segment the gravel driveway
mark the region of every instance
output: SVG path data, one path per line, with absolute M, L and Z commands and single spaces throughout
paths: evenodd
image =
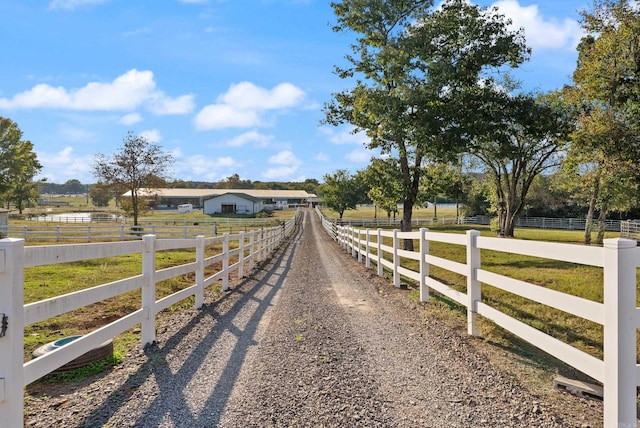
M 479 351 L 476 339 L 459 334 L 436 319 L 422 319 L 420 306 L 409 301 L 405 291 L 397 290 L 343 252 L 327 237 L 313 211 L 305 211 L 301 227 L 291 242 L 281 248 L 249 278 L 239 283 L 221 298 L 207 300 L 203 310 L 189 310 L 163 315 L 159 328 L 158 343 L 144 351 L 132 350 L 123 364 L 98 377 L 75 386 L 34 385 L 28 389 L 25 404 L 25 426 L 42 427 L 157 427 L 460 427 L 602 427 L 602 403 L 558 392 L 554 400 L 523 387 L 515 375 L 497 366 L 489 354 Z

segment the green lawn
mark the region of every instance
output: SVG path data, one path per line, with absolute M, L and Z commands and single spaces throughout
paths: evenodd
M 603 300 L 603 269 L 546 259 L 482 250 L 480 268 L 562 292 L 598 302 Z M 484 302 L 509 315 L 598 358 L 603 358 L 603 329 L 600 325 L 484 284 L 482 284 L 482 297 Z M 552 358 L 535 349 L 487 320 L 481 320 L 481 328 L 484 339 L 500 347 L 522 355 L 535 355 L 542 365 L 551 365 Z M 584 238 L 584 231 L 519 228 L 515 232 L 515 239 L 581 244 Z M 426 313 L 439 316 L 454 317 L 460 326 L 466 323 L 466 308 L 433 291 L 431 302 L 425 306 Z M 436 242 L 430 242 L 430 254 L 462 263 L 466 262 L 466 249 L 461 246 Z M 445 270 L 436 266 L 430 266 L 430 276 L 461 292 L 466 292 L 466 277 Z M 479 230 L 483 236 L 497 236 L 485 225 L 438 225 L 428 226 L 431 231 L 451 233 L 463 233 L 471 229 Z M 373 218 L 373 208 L 360 208 L 345 212 L 344 218 Z M 418 285 L 404 277 L 401 281 L 408 286 L 411 298 L 417 301 L 419 297 Z M 413 212 L 413 218 L 429 218 L 433 213 L 433 208 L 422 209 Z M 415 271 L 419 270 L 417 261 L 401 259 L 401 265 Z M 448 208 L 437 211 L 440 217 L 455 216 L 455 209 Z M 605 238 L 619 237 L 619 233 L 607 232 Z M 334 212 L 326 211 L 325 215 L 331 218 L 338 217 Z M 390 238 L 385 238 L 385 244 L 392 245 Z M 416 240 L 414 247 L 418 249 Z

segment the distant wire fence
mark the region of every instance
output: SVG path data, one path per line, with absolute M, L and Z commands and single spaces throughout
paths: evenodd
M 515 226 L 525 228 L 553 229 L 574 230 L 585 230 L 586 219 L 582 218 L 557 218 L 535 217 L 524 217 L 517 219 Z M 491 221 L 491 216 L 476 216 L 472 217 L 450 217 L 428 218 L 418 218 L 412 219 L 412 226 L 417 227 L 433 225 L 470 224 L 489 225 Z M 344 219 L 335 219 L 332 221 L 339 225 L 345 225 L 357 227 L 391 227 L 400 228 L 402 219 L 398 218 L 359 219 L 351 218 Z M 622 232 L 621 225 L 624 221 L 616 220 L 606 220 L 606 231 Z M 596 230 L 599 226 L 598 220 L 594 219 L 592 225 L 592 230 Z M 640 237 L 640 222 L 635 224 L 635 231 Z M 625 238 L 630 236 L 621 235 Z

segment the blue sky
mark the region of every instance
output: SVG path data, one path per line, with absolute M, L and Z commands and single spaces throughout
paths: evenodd
M 330 31 L 335 19 L 328 0 L 175 0 L 137 1 L 115 0 L 0 0 L 0 34 L 3 45 L 0 72 L 0 116 L 11 118 L 23 130 L 23 138 L 31 141 L 43 167 L 41 177 L 58 184 L 74 178 L 84 183 L 95 183 L 92 166 L 96 153 L 110 155 L 118 150 L 128 130 L 146 137 L 174 156 L 173 174 L 176 179 L 215 182 L 236 173 L 253 181 L 301 181 L 309 177 L 322 181 L 323 175 L 343 168 L 354 172 L 365 167 L 372 154 L 365 149 L 363 137 L 351 134 L 349 127 L 320 126 L 323 104 L 331 100 L 331 94 L 350 87 L 331 72 L 335 64 L 341 64 L 354 35 Z M 591 1 L 555 0 L 475 1 L 482 6 L 495 5 L 525 31 L 528 44 L 533 50 L 532 58 L 516 75 L 527 89 L 551 90 L 568 83 L 576 61 L 575 47 L 581 35 L 577 11 L 589 7 Z

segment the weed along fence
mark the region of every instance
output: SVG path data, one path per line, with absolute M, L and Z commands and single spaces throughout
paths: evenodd
M 468 334 L 476 336 L 480 335 L 479 316 L 484 317 L 549 354 L 602 383 L 604 390 L 604 427 L 637 427 L 636 416 L 637 387 L 640 377 L 640 367 L 637 363 L 637 330 L 640 326 L 640 314 L 636 305 L 636 271 L 640 264 L 640 252 L 635 241 L 622 238 L 606 239 L 603 247 L 518 240 L 480 236 L 479 232 L 471 230 L 465 234 L 435 233 L 423 228 L 414 232 L 401 232 L 397 230 L 362 229 L 334 224 L 322 217 L 323 228 L 347 251 L 368 267 L 376 266 L 378 275 L 382 276 L 385 269 L 392 272 L 394 285 L 399 288 L 402 276 L 416 281 L 420 288 L 420 301 L 428 302 L 430 290 L 434 290 L 465 307 L 467 312 Z M 483 284 L 600 325 L 603 332 L 603 359 L 595 357 L 491 306 L 483 294 Z M 508 253 L 510 258 L 523 256 L 594 267 L 602 269 L 602 284 L 583 284 L 602 287 L 602 303 L 551 289 L 490 271 L 482 263 L 483 257 L 489 258 L 493 252 Z M 430 253 L 430 246 L 443 245 L 435 243 L 443 243 L 460 248 L 464 262 L 438 257 Z M 457 289 L 429 274 L 431 267 L 455 273 L 466 280 L 466 289 L 463 284 Z M 404 239 L 413 239 L 415 251 L 407 251 L 400 248 Z
M 258 262 L 263 261 L 280 243 L 294 232 L 299 214 L 279 226 L 213 237 L 159 239 L 156 235 L 146 235 L 136 241 L 34 246 L 24 246 L 23 239 L 9 238 L 0 240 L 0 347 L 0 427 L 18 427 L 23 425 L 23 391 L 24 387 L 136 325 L 141 325 L 141 345 L 153 343 L 156 337 L 155 327 L 156 313 L 193 296 L 196 308 L 202 308 L 205 288 L 221 282 L 223 291 L 228 288 L 229 275 L 234 271 L 241 278 Z M 34 303 L 24 304 L 24 268 L 98 259 L 122 255 L 141 255 L 141 267 L 140 274 Z M 49 353 L 24 363 L 24 326 L 49 319 L 134 290 L 141 291 L 140 308 Z M 156 262 L 159 252 L 168 250 L 189 250 L 195 253 L 193 262 L 156 270 Z M 193 284 L 158 300 L 156 291 L 156 283 L 184 275 L 193 275 Z

